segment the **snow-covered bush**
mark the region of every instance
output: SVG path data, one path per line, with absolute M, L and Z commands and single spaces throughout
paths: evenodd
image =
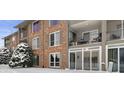
M 1 48 L 0 51 L 0 64 L 8 64 L 10 60 L 11 56 L 11 52 L 10 49 L 6 48 Z
M 13 52 L 11 59 L 9 63 L 9 66 L 12 67 L 20 66 L 27 67 L 31 67 L 32 65 L 32 50 L 28 45 L 27 43 L 21 43 L 19 44 L 18 44 L 16 48 Z

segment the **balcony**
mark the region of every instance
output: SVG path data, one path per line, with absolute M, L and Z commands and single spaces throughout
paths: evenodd
M 18 42 L 26 42 L 27 44 L 27 41 L 28 33 L 26 28 L 20 28 L 19 33 L 19 37 L 20 41 Z
M 119 40 L 124 38 L 124 30 L 123 27 L 124 29 L 124 24 L 123 20 L 108 20 L 107 23 L 107 41 Z
M 80 38 L 76 39 L 77 36 L 74 34 L 73 33 L 73 37 L 71 38 L 74 38 L 70 40 L 69 45 L 70 46 L 74 46 L 86 44 L 90 44 L 97 43 L 102 41 L 102 33 L 97 33 L 97 34 L 93 36 L 90 32 L 85 33 L 83 34 L 83 38 Z
M 124 36 L 123 29 L 120 29 L 116 30 L 107 32 L 107 40 L 109 41 L 122 39 Z
M 79 20 L 81 21 L 74 21 L 70 22 L 73 24 L 70 24 L 70 28 L 69 31 L 70 29 L 69 34 L 69 46 L 77 46 L 89 44 L 96 44 L 102 41 L 101 25 L 101 21 L 94 21 L 96 20 L 88 21 L 83 21 Z

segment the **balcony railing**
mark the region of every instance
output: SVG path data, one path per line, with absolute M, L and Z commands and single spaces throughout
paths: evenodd
M 74 46 L 86 44 L 90 44 L 97 43 L 102 41 L 102 33 L 98 33 L 100 34 L 98 36 L 91 39 L 90 37 L 89 39 L 85 38 L 76 40 L 73 40 L 69 42 L 69 46 Z
M 119 30 L 109 31 L 107 33 L 107 39 L 108 41 L 121 39 L 124 37 L 124 34 L 123 29 L 117 29 Z
M 20 34 L 20 39 L 23 39 L 27 37 L 27 31 L 21 31 Z

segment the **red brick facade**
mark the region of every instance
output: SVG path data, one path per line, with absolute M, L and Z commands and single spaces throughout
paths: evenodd
M 40 30 L 37 32 L 33 32 L 32 27 L 32 23 L 35 21 L 31 21 L 26 24 L 26 22 L 23 22 L 23 25 L 22 23 L 20 27 L 20 25 L 16 28 L 25 28 L 27 31 L 27 35 L 26 40 L 27 38 L 27 42 L 32 48 L 32 39 L 36 37 L 39 37 L 40 39 L 40 48 L 36 49 L 33 49 L 33 53 L 34 55 L 38 55 L 39 57 L 39 67 L 44 68 L 42 67 L 46 68 L 50 67 L 49 64 L 49 54 L 52 53 L 59 52 L 60 54 L 60 68 L 64 69 L 68 67 L 68 26 L 67 22 L 63 20 L 59 21 L 59 23 L 58 24 L 53 26 L 49 26 L 49 21 L 47 20 L 39 20 L 40 24 Z M 52 32 L 57 32 L 55 31 L 60 31 L 60 44 L 57 46 L 49 46 L 49 34 Z M 15 39 L 19 41 L 18 42 L 20 41 L 20 36 L 19 39 Z M 10 47 L 12 47 L 11 45 Z

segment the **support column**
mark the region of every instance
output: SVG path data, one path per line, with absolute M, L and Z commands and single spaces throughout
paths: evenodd
M 106 64 L 107 66 L 106 61 L 106 48 L 107 34 L 107 22 L 108 21 L 104 20 L 101 22 L 101 26 L 102 36 L 102 58 L 101 62 L 102 60 L 101 67 L 102 71 L 106 71 Z

